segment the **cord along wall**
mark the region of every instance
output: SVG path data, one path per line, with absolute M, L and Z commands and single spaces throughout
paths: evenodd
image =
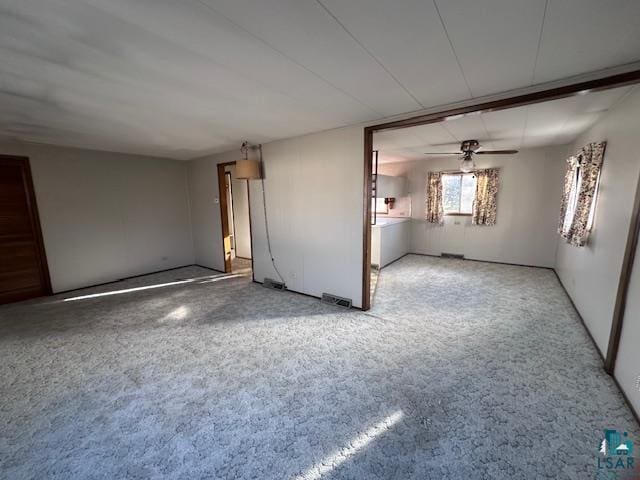
M 326 292 L 353 299 L 355 307 L 360 306 L 362 282 L 362 237 L 363 127 L 348 127 L 339 129 L 263 144 L 265 199 L 262 198 L 261 181 L 249 180 L 254 277 L 260 281 L 266 277 L 279 279 L 271 261 L 264 215 L 266 205 L 269 238 L 274 259 L 288 289 L 318 297 Z M 238 150 L 189 161 L 189 177 L 196 260 L 199 264 L 220 270 L 224 268 L 219 206 L 216 202 L 217 194 L 217 163 L 236 161 L 240 158 Z M 250 152 L 250 158 L 256 158 L 257 152 Z

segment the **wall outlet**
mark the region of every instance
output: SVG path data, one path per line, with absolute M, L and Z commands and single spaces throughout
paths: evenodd
M 295 279 L 297 278 L 297 276 L 296 272 L 291 272 L 290 274 L 290 278 Z

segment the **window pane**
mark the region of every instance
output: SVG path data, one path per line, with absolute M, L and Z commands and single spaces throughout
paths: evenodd
M 569 230 L 573 221 L 577 204 L 578 196 L 578 192 L 580 191 L 581 183 L 581 177 L 580 173 L 579 168 L 577 168 L 572 183 L 567 205 L 567 209 L 565 213 L 565 217 L 563 220 L 563 226 L 562 231 L 566 234 Z
M 475 175 L 463 175 L 461 183 L 461 196 L 460 213 L 471 214 L 473 209 L 473 203 L 475 198 L 476 184 L 476 180 Z
M 460 207 L 461 181 L 461 175 L 442 175 L 443 195 L 443 207 L 444 213 L 459 213 Z

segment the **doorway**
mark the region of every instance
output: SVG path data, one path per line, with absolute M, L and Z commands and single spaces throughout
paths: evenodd
M 372 275 L 372 233 L 374 225 L 382 226 L 375 208 L 377 198 L 387 196 L 381 194 L 379 185 L 382 172 L 375 168 L 380 160 L 375 152 L 381 150 L 374 138 L 374 134 L 378 134 L 379 138 L 397 130 L 423 127 L 427 128 L 436 124 L 464 119 L 470 115 L 478 118 L 482 115 L 520 107 L 533 106 L 556 100 L 569 99 L 621 87 L 638 84 L 640 80 L 640 70 L 629 72 L 537 91 L 496 99 L 482 100 L 440 111 L 366 127 L 364 129 L 363 239 L 362 274 L 362 310 L 367 311 L 371 306 L 373 280 Z M 430 147 L 451 147 L 454 142 L 444 140 L 430 145 Z M 416 145 L 418 155 L 427 155 L 425 145 Z M 625 253 L 624 265 L 628 266 L 630 257 Z M 462 221 L 453 221 L 455 226 Z M 567 123 L 565 127 L 569 128 L 572 124 Z M 603 112 L 602 108 L 593 112 Z M 465 140 L 473 137 L 465 135 Z M 621 285 L 621 289 L 626 289 L 626 285 Z M 640 219 L 640 206 L 637 213 Z M 634 239 L 630 236 L 631 244 Z
M 219 192 L 223 242 L 224 265 L 225 273 L 237 273 L 248 274 L 253 272 L 252 238 L 251 232 L 249 180 L 236 178 L 235 162 L 218 164 Z
M 0 304 L 24 300 L 52 293 L 40 226 L 28 159 L 24 157 L 6 156 L 0 155 L 0 263 L 2 267 L 0 274 Z

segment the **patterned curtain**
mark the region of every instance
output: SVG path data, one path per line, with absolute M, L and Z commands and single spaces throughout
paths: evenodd
M 444 216 L 442 196 L 442 174 L 439 172 L 429 172 L 428 175 L 427 194 L 426 203 L 426 222 L 443 225 L 444 221 Z
M 569 244 L 580 247 L 586 245 L 591 230 L 592 222 L 595 211 L 595 204 L 606 142 L 595 142 L 587 144 L 576 156 L 568 158 L 562 201 L 560 222 L 558 230 L 562 237 L 566 239 Z
M 477 170 L 475 173 L 477 183 L 476 188 L 475 200 L 473 205 L 472 224 L 477 225 L 484 225 L 491 226 L 496 224 L 497 216 L 497 196 L 499 184 L 499 168 L 490 168 L 492 169 Z

